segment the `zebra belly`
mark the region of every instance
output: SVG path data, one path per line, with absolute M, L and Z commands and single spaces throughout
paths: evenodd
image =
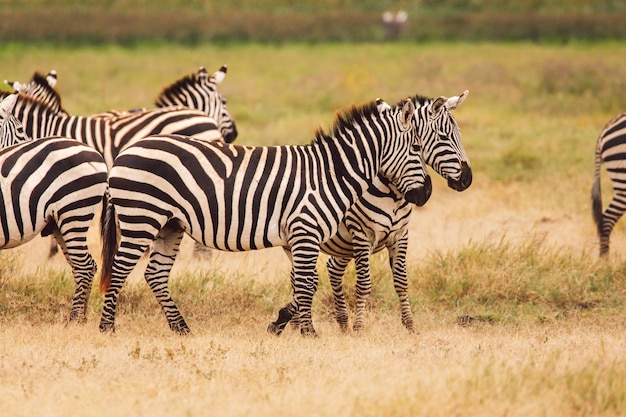
M 347 212 L 338 228 L 338 232 L 329 240 L 323 243 L 321 247 L 322 252 L 334 257 L 350 258 L 354 257 L 354 241 L 359 240 L 361 244 L 368 242 L 371 253 L 375 253 L 385 248 L 393 245 L 398 238 L 403 236 L 408 225 L 412 209 L 412 205 L 406 201 L 396 189 L 390 187 L 376 178 L 372 185 Z

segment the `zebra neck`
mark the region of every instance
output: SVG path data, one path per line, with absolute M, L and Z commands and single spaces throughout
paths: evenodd
M 328 187 L 333 188 L 336 193 L 341 195 L 342 200 L 346 209 L 353 205 L 366 191 L 372 184 L 373 179 L 377 176 L 379 170 L 378 159 L 375 152 L 369 152 L 373 155 L 364 155 L 363 148 L 353 143 L 337 140 L 329 140 L 319 145 L 319 152 L 322 156 L 321 161 L 327 161 L 328 166 L 321 169 L 320 172 L 323 176 Z

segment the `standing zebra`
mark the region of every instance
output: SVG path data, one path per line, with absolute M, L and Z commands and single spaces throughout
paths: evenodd
M 184 233 L 212 248 L 229 251 L 243 251 L 278 246 L 286 247 L 292 255 L 294 292 L 292 301 L 281 310 L 278 322 L 272 324 L 273 328 L 284 327 L 293 313 L 299 311 L 302 334 L 315 334 L 311 319 L 311 302 L 317 287 L 316 261 L 321 243 L 334 235 L 345 213 L 369 186 L 378 173 L 392 181 L 410 202 L 421 205 L 429 198 L 431 190 L 430 179 L 421 162 L 421 145 L 413 127 L 414 105 L 410 99 L 401 105 L 379 112 L 374 103 L 339 114 L 330 134 L 318 130 L 312 144 L 301 146 L 250 147 L 213 143 L 208 144 L 179 136 L 155 136 L 139 141 L 120 154 L 111 170 L 109 181 L 111 203 L 103 217 L 103 266 L 100 282 L 102 291 L 106 293 L 100 327 L 102 331 L 113 330 L 117 297 L 127 276 L 151 243 L 153 250 L 144 276 L 160 303 L 172 330 L 183 334 L 190 331 L 169 293 L 168 277 Z M 116 212 L 122 241 L 117 245 Z
M 155 134 L 180 134 L 192 136 L 208 141 L 223 140 L 222 136 L 217 129 L 217 123 L 201 111 L 190 109 L 182 106 L 138 111 L 129 113 L 125 113 L 117 117 L 107 117 L 75 116 L 56 112 L 40 101 L 31 97 L 20 94 L 13 113 L 24 126 L 27 135 L 33 139 L 56 135 L 72 138 L 91 146 L 103 155 L 108 167 L 112 166 L 114 159 L 122 149 L 143 138 Z M 9 93 L 1 92 L 0 97 L 5 97 Z
M 196 74 L 186 76 L 165 87 L 155 101 L 155 105 L 159 108 L 183 106 L 203 112 L 217 123 L 217 128 L 226 142 L 231 143 L 237 138 L 237 131 L 235 123 L 228 110 L 226 98 L 218 91 L 218 85 L 226 78 L 227 68 L 225 65 L 210 76 L 204 67 L 200 67 Z M 53 70 L 45 77 L 38 73 L 34 74 L 33 78 L 29 84 L 23 84 L 17 81 L 5 82 L 16 90 L 39 100 L 55 111 L 62 111 L 60 95 L 52 88 L 56 85 L 57 72 Z M 119 117 L 147 109 L 134 109 L 129 112 L 112 110 L 92 115 L 99 117 Z
M 592 189 L 592 205 L 593 215 L 597 228 L 600 246 L 600 256 L 608 256 L 610 240 L 610 235 L 615 225 L 626 210 L 626 113 L 622 113 L 607 123 L 604 127 L 597 141 L 595 152 L 595 166 L 594 181 Z M 603 212 L 602 207 L 601 182 L 600 171 L 602 162 L 604 163 L 613 188 L 613 197 L 608 207 Z
M 321 245 L 321 251 L 331 256 L 327 262 L 327 266 L 335 303 L 335 316 L 342 330 L 348 330 L 348 313 L 342 283 L 344 272 L 352 257 L 356 263 L 356 316 L 353 328 L 358 331 L 363 328 L 366 301 L 371 291 L 370 264 L 371 255 L 386 248 L 389 254 L 389 261 L 393 274 L 394 286 L 400 301 L 402 322 L 409 331 L 416 331 L 407 293 L 408 285 L 406 267 L 406 256 L 408 241 L 408 228 L 412 207 L 392 183 L 379 174 L 370 187 L 347 212 L 339 227 L 337 234 Z M 460 131 L 450 111 L 458 107 L 470 93 L 466 91 L 461 95 L 448 98 L 442 96 L 435 100 L 420 96 L 412 97 L 416 106 L 414 122 L 417 134 L 422 140 L 424 161 L 446 179 L 450 188 L 459 191 L 467 189 L 473 180 L 468 158 L 462 145 Z M 379 107 L 390 105 L 379 100 Z
M 4 80 L 4 82 L 16 91 L 40 100 L 48 105 L 54 112 L 68 113 L 62 108 L 60 96 L 56 90 L 54 90 L 57 80 L 57 71 L 52 70 L 45 76 L 38 72 L 34 73 L 29 84 L 24 84 L 18 81 L 10 81 Z
M 44 138 L 34 141 L 29 139 L 19 127 L 20 123 L 11 113 L 10 108 L 17 100 L 11 96 L 0 103 L 0 131 L 3 141 L 11 140 L 17 143 L 0 151 L 0 249 L 14 248 L 29 241 L 39 234 L 55 236 L 72 270 L 76 286 L 69 320 L 86 321 L 86 305 L 97 265 L 88 251 L 87 232 L 107 186 L 107 168 L 103 158 L 97 151 L 72 139 L 57 137 Z

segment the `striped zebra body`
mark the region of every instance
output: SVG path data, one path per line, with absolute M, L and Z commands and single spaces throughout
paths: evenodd
M 58 241 L 66 258 L 72 269 L 76 285 L 70 320 L 85 321 L 86 305 L 97 266 L 87 248 L 87 231 L 107 187 L 107 168 L 101 155 L 95 150 L 68 138 L 50 137 L 16 144 L 0 151 L 0 249 L 14 248 L 29 241 L 39 234 L 52 234 Z
M 430 195 L 430 180 L 421 162 L 420 144 L 412 124 L 414 105 L 409 99 L 405 104 L 380 113 L 374 105 L 354 108 L 339 117 L 330 136 L 318 131 L 315 142 L 306 146 L 246 147 L 217 143 L 205 144 L 188 137 L 168 136 L 146 138 L 124 151 L 115 161 L 109 180 L 111 201 L 105 218 L 101 288 L 106 294 L 100 328 L 104 331 L 113 329 L 117 296 L 128 274 L 152 242 L 152 251 L 145 276 L 162 307 L 172 329 L 185 334 L 189 329 L 169 294 L 168 277 L 184 233 L 212 248 L 230 251 L 242 251 L 278 246 L 288 248 L 293 256 L 294 298 L 281 311 L 278 321 L 269 326 L 272 332 L 280 333 L 294 312 L 299 311 L 302 333 L 314 334 L 310 307 L 317 284 L 316 261 L 320 244 L 334 235 L 347 210 L 367 188 L 379 172 L 393 181 L 409 201 L 423 205 Z M 119 221 L 121 241 L 117 249 L 114 210 Z
M 13 113 L 24 126 L 27 135 L 35 139 L 50 136 L 60 136 L 72 138 L 86 144 L 95 149 L 103 155 L 108 167 L 112 166 L 114 158 L 127 146 L 147 136 L 154 134 L 180 134 L 192 136 L 207 141 L 222 140 L 215 121 L 198 110 L 194 110 L 181 106 L 124 113 L 118 117 L 95 117 L 75 116 L 57 113 L 38 100 L 20 94 Z
M 328 272 L 335 299 L 335 316 L 342 330 L 348 330 L 348 312 L 343 289 L 343 275 L 348 264 L 354 257 L 356 264 L 356 294 L 357 302 L 354 329 L 360 331 L 363 327 L 366 301 L 371 291 L 370 264 L 370 256 L 386 248 L 388 252 L 395 288 L 400 301 L 402 323 L 410 331 L 415 331 L 407 290 L 408 286 L 406 266 L 406 257 L 408 242 L 408 229 L 412 207 L 403 197 L 396 187 L 382 176 L 378 176 L 372 185 L 348 211 L 340 226 L 336 235 L 321 245 L 321 251 L 331 256 L 327 263 Z M 469 94 L 466 90 L 463 94 L 449 98 L 441 97 L 436 100 L 419 96 L 412 98 L 416 106 L 414 122 L 417 134 L 422 139 L 424 160 L 447 180 L 449 187 L 461 192 L 471 185 L 472 175 L 467 156 L 461 142 L 461 135 L 457 124 L 450 112 L 460 105 Z
M 592 189 L 592 207 L 594 220 L 596 224 L 600 247 L 600 256 L 605 256 L 609 254 L 610 235 L 616 223 L 622 216 L 626 210 L 626 113 L 622 113 L 614 118 L 605 125 L 597 141 L 595 153 L 595 164 L 594 181 Z M 603 212 L 601 189 L 601 166 L 603 162 L 613 187 L 613 196 L 607 208 Z
M 225 78 L 227 71 L 227 67 L 222 65 L 221 69 L 210 76 L 204 67 L 200 67 L 196 74 L 186 76 L 165 87 L 155 101 L 156 107 L 161 108 L 178 108 L 182 106 L 201 111 L 214 120 L 224 140 L 229 143 L 234 141 L 238 135 L 235 123 L 227 109 L 227 102 L 224 96 L 218 91 L 218 86 Z M 54 111 L 66 113 L 62 110 L 60 95 L 53 89 L 57 79 L 57 73 L 53 70 L 45 77 L 38 73 L 34 74 L 30 84 L 23 84 L 16 81 L 4 81 L 16 90 L 40 101 Z M 133 113 L 147 110 L 145 107 L 128 111 L 111 110 L 93 115 L 89 117 L 112 118 L 123 117 Z

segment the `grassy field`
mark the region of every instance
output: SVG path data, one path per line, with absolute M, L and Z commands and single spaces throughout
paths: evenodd
M 64 108 L 75 115 L 150 105 L 162 87 L 202 65 L 212 71 L 227 63 L 230 71 L 221 88 L 239 128 L 239 143 L 259 145 L 309 143 L 317 126 L 329 127 L 337 109 L 379 97 L 393 103 L 409 95 L 453 96 L 468 88 L 470 96 L 455 113 L 474 172 L 474 184 L 462 194 L 447 189 L 443 180 L 435 177 L 432 199 L 412 217 L 409 255 L 410 295 L 419 335 L 404 332 L 384 253 L 373 256 L 373 292 L 363 333 L 342 334 L 333 320 L 330 291 L 322 257 L 319 264 L 320 287 L 314 301 L 313 318 L 321 337 L 311 341 L 290 330 L 277 339 L 264 331 L 289 296 L 289 264 L 279 248 L 247 253 L 214 253 L 212 257 L 194 257 L 186 240 L 171 279 L 173 296 L 194 333 L 189 338 L 172 335 L 138 268 L 124 288 L 119 302 L 116 335 L 102 335 L 96 330 L 103 296 L 92 293 L 87 324 L 66 326 L 74 283 L 62 258 L 45 259 L 47 241 L 41 238 L 19 248 L 0 252 L 0 414 L 10 416 L 112 415 L 237 416 L 313 415 L 476 416 L 619 416 L 626 406 L 626 261 L 626 224 L 619 224 L 613 234 L 611 259 L 600 262 L 590 206 L 595 141 L 605 122 L 626 108 L 626 76 L 624 43 L 578 44 L 567 45 L 434 43 L 236 45 L 183 47 L 170 44 L 147 44 L 129 48 L 110 46 L 72 48 L 47 44 L 4 44 L 0 46 L 1 78 L 27 80 L 35 70 L 57 69 Z M 95 230 L 89 245 L 97 253 L 99 245 Z M 354 285 L 354 268 L 346 275 L 348 289 Z M 604 181 L 605 206 L 611 187 Z

